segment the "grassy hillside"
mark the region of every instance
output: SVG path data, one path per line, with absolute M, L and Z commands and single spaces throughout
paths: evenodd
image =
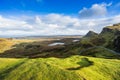
M 0 53 L 2 53 L 7 50 L 9 50 L 15 47 L 12 47 L 17 44 L 24 43 L 22 42 L 26 43 L 24 42 L 28 43 L 26 42 L 32 42 L 36 40 L 29 40 L 25 39 L 27 40 L 23 39 L 18 39 L 20 40 L 14 39 L 10 39 L 0 38 Z
M 85 50 L 81 51 L 80 55 L 88 56 L 102 58 L 115 59 L 120 59 L 120 54 L 115 52 L 115 51 L 102 47 L 98 46 L 99 47 L 92 47 Z
M 108 59 L 104 59 L 88 57 L 78 56 L 71 56 L 73 57 L 66 58 L 60 59 L 62 58 L 46 58 L 28 59 L 17 59 L 7 58 L 9 59 L 4 58 L 0 58 L 0 64 L 1 62 L 0 71 L 0 80 L 119 80 L 120 78 L 120 64 L 119 66 L 120 60 L 112 59 L 113 60 Z
M 13 44 L 12 42 L 6 39 L 4 39 L 0 38 L 0 53 L 4 52 L 6 50 L 10 49 Z

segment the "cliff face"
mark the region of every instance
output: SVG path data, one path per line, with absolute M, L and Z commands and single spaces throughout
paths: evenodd
M 106 41 L 105 47 L 106 45 L 106 47 L 114 50 L 118 52 L 120 52 L 120 23 L 116 24 L 111 25 L 113 26 L 108 26 L 104 28 L 103 29 L 101 33 L 100 32 L 100 36 L 102 36 Z
M 108 26 L 104 28 L 103 29 L 101 33 L 99 34 L 112 33 L 116 35 L 120 35 L 120 23 L 117 24 L 113 24 L 112 26 Z
M 88 37 L 86 38 L 90 40 L 89 41 L 93 44 L 98 46 L 103 46 L 110 49 L 114 50 L 118 52 L 120 52 L 120 23 L 118 24 L 113 24 L 112 26 L 108 26 L 104 28 L 103 29 L 100 34 L 98 34 L 92 31 L 90 31 L 84 36 L 86 37 Z M 99 45 L 98 44 L 99 42 Z
M 120 36 L 117 36 L 114 40 L 114 47 L 117 52 L 120 52 Z
M 109 28 L 105 27 L 106 28 L 103 28 L 102 32 L 99 34 L 109 33 L 107 32 L 112 32 L 113 34 L 113 30 Z
M 112 26 L 108 26 L 104 28 L 103 29 L 102 31 L 99 35 L 103 37 L 108 41 L 110 42 L 114 40 L 117 36 L 120 36 L 120 23 L 118 24 L 113 24 Z

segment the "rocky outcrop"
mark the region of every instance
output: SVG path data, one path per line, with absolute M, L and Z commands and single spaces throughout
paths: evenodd
M 116 35 L 119 35 L 120 33 L 120 23 L 116 24 L 111 25 L 113 26 L 108 26 L 104 28 L 103 29 L 101 33 L 99 34 L 112 33 Z
M 117 52 L 120 52 L 120 36 L 117 36 L 114 40 L 114 47 Z
M 90 31 L 83 37 L 93 37 L 98 35 L 98 34 L 92 31 Z
M 109 28 L 105 27 L 105 29 L 104 27 L 101 33 L 102 34 L 109 32 L 113 32 L 113 30 Z
M 113 26 L 108 26 L 104 28 L 103 29 L 101 33 L 99 34 L 96 33 L 92 31 L 90 31 L 84 36 L 86 39 L 86 36 L 88 40 L 93 44 L 97 46 L 103 46 L 112 50 L 114 50 L 120 52 L 120 39 L 119 41 L 120 38 L 117 36 L 120 36 L 120 23 L 116 24 L 111 25 Z

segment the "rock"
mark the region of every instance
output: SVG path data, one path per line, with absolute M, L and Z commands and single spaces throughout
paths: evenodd
M 98 34 L 92 31 L 90 31 L 83 37 L 93 37 L 98 35 Z
M 110 33 L 114 33 L 115 34 L 120 33 L 120 23 L 116 24 L 111 25 L 113 26 L 108 26 L 104 28 L 103 29 L 101 33 L 102 34 L 110 32 Z
M 120 52 L 120 35 L 118 36 L 114 39 L 114 47 L 117 52 Z

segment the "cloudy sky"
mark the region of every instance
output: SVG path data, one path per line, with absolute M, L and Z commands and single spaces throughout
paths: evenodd
M 92 30 L 99 33 L 102 29 L 103 27 L 114 24 L 115 23 L 119 23 L 120 21 L 120 1 L 118 0 L 0 0 L 0 36 L 3 37 L 9 37 L 24 36 L 43 35 L 82 35 L 86 34 L 89 30 Z

